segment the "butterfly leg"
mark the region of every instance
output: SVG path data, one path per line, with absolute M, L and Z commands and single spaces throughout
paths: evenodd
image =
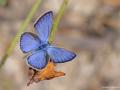
M 36 75 L 37 71 L 36 70 L 31 68 L 30 66 L 29 69 L 28 75 L 30 79 L 28 83 L 27 82 L 27 86 L 28 86 L 34 82 L 34 76 Z

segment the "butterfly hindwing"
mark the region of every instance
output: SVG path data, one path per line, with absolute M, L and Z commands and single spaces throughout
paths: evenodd
M 62 48 L 53 47 L 49 47 L 47 51 L 51 59 L 54 63 L 63 63 L 69 61 L 70 61 L 75 58 L 76 54 L 73 53 L 73 52 L 66 50 Z
M 34 26 L 39 38 L 40 38 L 41 41 L 46 42 L 48 41 L 49 34 L 50 34 L 53 22 L 52 16 L 53 18 L 53 13 L 54 12 L 50 11 L 46 13 L 35 22 Z
M 46 54 L 47 56 L 46 51 L 41 51 L 43 50 L 32 53 L 29 57 L 28 55 L 27 61 L 30 66 L 35 69 L 41 69 L 45 67 L 48 61 L 47 58 Z
M 26 32 L 22 34 L 20 40 L 20 47 L 23 52 L 26 53 L 28 52 L 39 48 L 41 42 L 40 41 L 38 37 L 38 36 L 35 35 L 35 34 L 28 32 Z

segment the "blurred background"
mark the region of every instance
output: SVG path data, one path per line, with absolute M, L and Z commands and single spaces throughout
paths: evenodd
M 12 54 L 8 59 L 4 66 L 0 71 L 0 90 L 120 90 L 120 0 L 69 0 L 69 3 L 64 15 L 60 22 L 58 30 L 55 37 L 54 44 L 60 46 L 58 47 L 63 47 L 76 53 L 77 57 L 73 61 L 62 64 L 57 64 L 57 69 L 66 73 L 66 75 L 62 77 L 57 78 L 50 80 L 32 84 L 28 88 L 26 85 L 28 81 L 28 68 L 25 61 L 24 56 L 19 47 L 19 42 L 16 46 Z M 0 0 L 0 60 L 5 52 L 11 41 L 15 36 L 19 29 L 20 25 L 27 15 L 35 1 L 36 0 Z M 39 8 L 28 27 L 27 26 L 26 31 L 34 32 L 33 23 L 39 16 L 47 11 L 51 10 L 54 12 L 54 16 L 56 15 L 63 0 L 43 0 Z

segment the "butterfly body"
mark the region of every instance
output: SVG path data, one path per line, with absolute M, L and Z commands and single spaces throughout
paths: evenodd
M 49 43 L 46 43 L 42 44 L 39 48 L 39 50 L 47 50 L 48 47 L 49 49 L 50 45 Z
M 39 69 L 38 70 L 43 68 L 47 65 L 49 57 L 48 59 L 48 55 L 52 61 L 52 62 L 57 63 L 62 63 L 73 60 L 75 58 L 76 54 L 70 51 L 66 50 L 62 48 L 58 48 L 50 44 L 48 40 L 49 38 L 53 23 L 53 19 L 52 18 L 53 14 L 52 11 L 50 11 L 46 13 L 37 20 L 35 24 L 34 23 L 35 30 L 37 33 L 38 34 L 29 33 L 31 32 L 26 32 L 21 35 L 20 42 L 20 47 L 23 52 L 23 53 L 27 53 L 31 52 L 31 54 L 27 56 L 27 61 L 30 66 L 31 67 L 35 69 Z

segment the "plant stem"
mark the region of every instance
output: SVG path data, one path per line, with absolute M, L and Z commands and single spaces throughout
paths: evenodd
M 65 10 L 67 6 L 69 0 L 64 0 L 60 8 L 57 16 L 55 20 L 54 21 L 53 25 L 49 39 L 49 43 L 52 43 L 54 39 L 55 33 L 57 31 L 58 25 L 62 16 L 63 16 Z
M 4 55 L 2 59 L 1 58 L 0 68 L 1 70 L 1 68 L 5 63 L 8 57 L 12 52 L 18 41 L 21 35 L 25 30 L 32 18 L 35 13 L 40 5 L 41 1 L 42 0 L 36 0 L 29 13 L 27 17 L 23 22 L 20 27 L 15 37 L 12 41 L 10 45 Z

